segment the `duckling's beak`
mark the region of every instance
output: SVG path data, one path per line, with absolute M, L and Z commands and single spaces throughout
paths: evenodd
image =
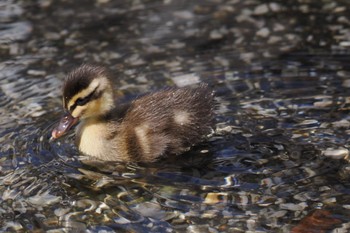
M 50 141 L 52 141 L 62 136 L 67 132 L 68 132 L 70 128 L 76 124 L 78 122 L 79 118 L 74 118 L 70 113 L 66 113 L 61 119 L 58 125 L 53 129 Z

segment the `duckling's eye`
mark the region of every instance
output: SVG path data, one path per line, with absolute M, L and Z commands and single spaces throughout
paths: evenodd
M 81 106 L 85 105 L 89 100 L 88 96 L 89 97 L 88 95 L 87 97 L 83 98 L 78 98 L 75 103 L 76 105 Z
M 82 98 L 81 97 L 77 98 L 72 106 L 70 106 L 69 111 L 72 112 L 73 112 L 74 109 L 78 106 L 82 106 L 89 102 L 92 99 L 96 97 L 96 92 L 98 87 L 96 87 L 90 94 Z

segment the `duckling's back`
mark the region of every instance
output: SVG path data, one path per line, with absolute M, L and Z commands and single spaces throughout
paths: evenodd
M 202 84 L 196 88 L 172 88 L 149 94 L 133 101 L 130 107 L 120 123 L 117 135 L 116 146 L 119 151 L 119 156 L 132 161 L 152 162 L 165 155 L 175 155 L 180 154 L 186 151 L 192 146 L 202 141 L 204 137 L 210 133 L 212 129 L 214 118 L 214 107 L 215 105 L 213 93 L 206 84 Z

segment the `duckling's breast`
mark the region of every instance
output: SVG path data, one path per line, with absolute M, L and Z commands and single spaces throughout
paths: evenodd
M 110 139 L 110 135 L 112 132 L 110 125 L 104 122 L 96 121 L 92 119 L 90 120 L 85 120 L 78 125 L 76 134 L 77 136 L 77 145 L 80 151 L 85 154 L 91 156 L 104 160 L 115 160 L 119 157 L 116 154 L 118 151 L 114 144 Z

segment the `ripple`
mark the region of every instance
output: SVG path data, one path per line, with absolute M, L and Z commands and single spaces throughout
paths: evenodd
M 26 39 L 31 34 L 32 30 L 32 26 L 30 22 L 14 22 L 16 23 L 11 23 L 1 24 L 0 22 L 0 44 L 5 44 L 16 41 L 22 41 Z
M 5 0 L 0 3 L 0 44 L 9 44 L 18 41 L 23 41 L 28 38 L 32 31 L 33 27 L 30 21 L 14 21 L 17 19 L 23 14 L 23 8 L 18 4 L 11 0 Z
M 23 8 L 17 4 L 12 0 L 5 0 L 0 3 L 0 21 L 3 22 L 7 22 L 14 19 L 14 18 L 19 16 L 22 15 L 23 11 Z

